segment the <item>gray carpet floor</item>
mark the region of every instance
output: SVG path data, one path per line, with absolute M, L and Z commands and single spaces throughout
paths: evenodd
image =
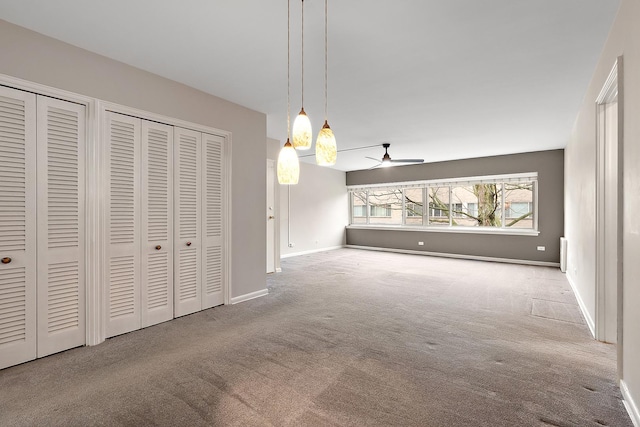
M 631 426 L 615 381 L 615 347 L 592 340 L 566 279 L 559 269 L 343 249 L 282 260 L 283 273 L 268 275 L 269 295 L 234 306 L 219 307 L 107 340 L 98 346 L 78 348 L 0 371 L 0 426 L 207 426 Z

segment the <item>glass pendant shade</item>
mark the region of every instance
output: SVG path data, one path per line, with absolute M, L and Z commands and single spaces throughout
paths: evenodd
M 277 176 L 279 184 L 288 185 L 294 185 L 298 183 L 300 170 L 298 157 L 296 152 L 288 138 L 285 144 L 279 153 L 277 165 Z
M 337 146 L 335 137 L 327 121 L 325 120 L 324 124 L 317 137 L 315 151 L 317 164 L 321 166 L 330 166 L 335 165 L 337 156 Z
M 310 149 L 312 142 L 312 130 L 310 121 L 303 108 L 302 108 L 299 114 L 294 121 L 292 132 L 293 143 L 293 147 L 298 150 L 306 150 Z

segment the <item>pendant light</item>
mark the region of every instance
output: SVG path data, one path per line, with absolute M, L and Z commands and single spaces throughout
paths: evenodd
M 301 78 L 302 85 L 301 92 L 301 111 L 294 121 L 293 128 L 293 145 L 296 150 L 309 150 L 312 144 L 312 131 L 310 119 L 306 114 L 304 110 L 304 31 L 304 0 L 301 0 L 301 44 L 302 48 L 301 59 L 301 69 L 302 67 Z
M 287 54 L 287 140 L 280 152 L 278 157 L 277 168 L 277 176 L 279 184 L 288 185 L 294 185 L 298 183 L 300 170 L 298 156 L 290 141 L 290 55 L 290 0 L 288 0 L 288 10 L 287 27 L 288 31 Z
M 328 0 L 325 0 L 325 89 L 325 119 L 324 124 L 317 137 L 315 151 L 317 164 L 323 166 L 330 166 L 336 164 L 337 154 L 337 146 L 335 137 L 328 123 L 328 89 L 328 35 L 327 37 L 328 29 L 328 10 L 327 6 Z

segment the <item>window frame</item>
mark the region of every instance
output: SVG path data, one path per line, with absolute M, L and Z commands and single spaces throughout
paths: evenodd
M 538 175 L 536 171 L 527 173 L 455 178 L 444 180 L 432 180 L 404 182 L 396 182 L 368 185 L 359 185 L 347 186 L 349 194 L 349 224 L 346 228 L 353 228 L 437 232 L 448 232 L 480 234 L 539 235 L 538 194 Z M 502 185 L 501 197 L 501 217 L 500 226 L 485 226 L 453 225 L 454 218 L 452 208 L 452 190 L 454 186 L 481 184 L 495 184 Z M 507 227 L 505 223 L 507 212 L 505 205 L 505 184 L 514 183 L 532 182 L 532 202 L 526 202 L 532 204 L 532 223 L 531 228 L 521 228 Z M 369 191 L 379 191 L 386 188 L 402 189 L 402 219 L 401 224 L 370 224 L 370 218 Z M 449 195 L 449 224 L 429 224 L 432 215 L 429 205 L 429 187 L 448 187 Z M 422 225 L 407 224 L 407 218 L 405 190 L 409 188 L 422 188 Z M 366 192 L 366 223 L 354 223 L 353 207 L 354 195 L 355 191 Z M 466 205 L 462 201 L 463 211 Z

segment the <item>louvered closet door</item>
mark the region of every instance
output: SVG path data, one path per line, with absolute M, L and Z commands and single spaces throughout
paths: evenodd
M 176 317 L 192 313 L 202 309 L 202 300 L 201 261 L 202 257 L 201 220 L 201 170 L 202 164 L 201 149 L 202 133 L 175 127 L 174 142 L 174 182 L 175 212 L 174 257 L 175 261 L 174 308 Z
M 174 314 L 173 299 L 173 198 L 173 126 L 142 120 L 142 178 L 143 182 L 142 199 L 142 282 L 142 327 L 148 326 L 172 319 Z
M 106 292 L 106 335 L 110 337 L 141 328 L 140 294 L 141 272 L 140 241 L 141 237 L 140 224 L 140 189 L 140 134 L 141 120 L 124 115 L 108 112 L 106 123 L 107 134 L 105 151 L 107 156 L 108 194 L 106 198 L 107 251 L 105 268 L 107 281 Z
M 223 160 L 224 138 L 218 136 L 203 134 L 203 184 L 203 229 L 203 259 L 202 263 L 203 269 L 202 275 L 203 279 L 203 309 L 213 307 L 224 303 L 223 284 L 223 262 L 224 258 L 223 243 Z
M 0 369 L 36 358 L 36 95 L 0 86 L 0 257 L 3 261 L 0 265 Z
M 84 188 L 85 106 L 45 97 L 39 96 L 37 100 L 38 108 L 37 144 L 38 184 L 37 220 L 38 224 L 38 275 L 37 356 L 40 357 L 85 344 L 84 221 Z

